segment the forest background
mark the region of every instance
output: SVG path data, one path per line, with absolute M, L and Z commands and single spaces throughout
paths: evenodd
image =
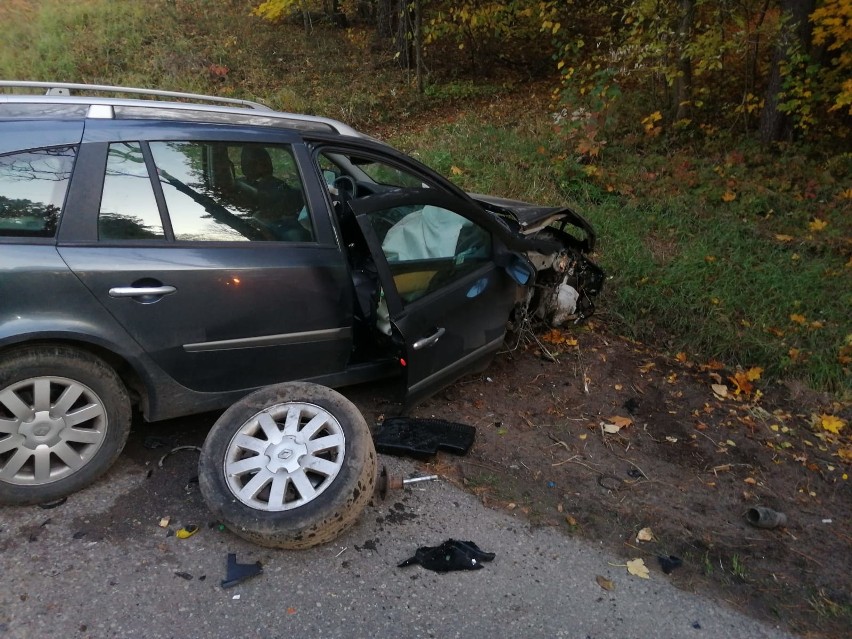
M 116 84 L 258 99 L 277 109 L 317 114 L 343 120 L 414 155 L 468 190 L 543 203 L 572 205 L 591 220 L 600 234 L 597 258 L 610 275 L 595 321 L 680 359 L 725 362 L 743 384 L 795 379 L 849 401 L 852 360 L 852 195 L 850 139 L 852 105 L 852 0 L 609 0 L 593 3 L 569 0 L 445 1 L 429 0 L 117 0 L 5 0 L 0 6 L 0 78 Z

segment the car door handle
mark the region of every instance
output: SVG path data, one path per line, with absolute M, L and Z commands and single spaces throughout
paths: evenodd
M 109 296 L 115 298 L 154 296 L 158 296 L 167 295 L 176 292 L 176 287 L 164 285 L 162 286 L 138 287 L 133 286 L 121 287 L 114 287 L 109 290 Z
M 433 334 L 429 336 L 416 341 L 412 346 L 413 350 L 418 350 L 434 345 L 446 331 L 446 329 L 442 327 L 436 330 Z

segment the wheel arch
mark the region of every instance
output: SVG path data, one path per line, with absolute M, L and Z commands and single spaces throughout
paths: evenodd
M 0 345 L 0 357 L 4 357 L 11 351 L 25 348 L 65 346 L 86 352 L 102 360 L 115 370 L 128 392 L 132 405 L 137 406 L 143 414 L 147 414 L 150 405 L 149 386 L 145 383 L 143 375 L 133 364 L 130 358 L 117 352 L 105 344 L 68 335 L 61 336 L 40 336 L 8 342 Z

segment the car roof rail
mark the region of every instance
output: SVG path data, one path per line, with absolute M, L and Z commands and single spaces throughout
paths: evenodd
M 200 94 L 128 87 L 79 83 L 28 81 L 0 80 L 0 88 L 35 89 L 44 89 L 44 95 L 53 96 L 70 96 L 72 90 L 119 94 L 121 93 L 139 95 L 143 96 L 189 100 L 196 102 L 218 103 L 232 105 L 237 105 L 260 111 L 273 111 L 272 108 L 258 102 L 234 98 L 227 98 Z

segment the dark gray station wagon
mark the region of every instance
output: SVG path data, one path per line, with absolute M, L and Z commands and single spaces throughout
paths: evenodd
M 226 407 L 257 388 L 299 379 L 334 387 L 397 375 L 410 404 L 466 374 L 483 368 L 502 344 L 509 324 L 517 330 L 533 322 L 560 324 L 588 317 L 603 281 L 602 271 L 587 258 L 596 238 L 588 222 L 569 209 L 544 207 L 468 194 L 415 160 L 334 120 L 275 112 L 257 103 L 186 94 L 84 85 L 0 82 L 0 194 L 0 504 L 23 504 L 56 499 L 91 482 L 115 461 L 128 436 L 132 406 L 150 421 Z

